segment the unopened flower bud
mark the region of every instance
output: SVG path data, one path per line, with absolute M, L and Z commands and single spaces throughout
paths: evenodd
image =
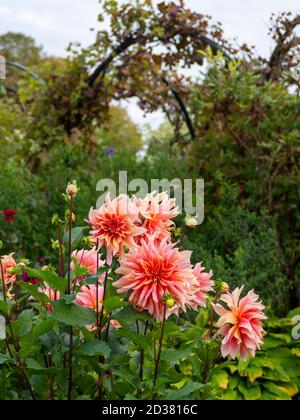
M 51 242 L 52 248 L 55 249 L 59 249 L 60 247 L 59 241 L 57 240 L 53 240 L 52 238 Z
M 171 298 L 168 298 L 166 301 L 166 307 L 169 308 L 173 308 L 175 304 L 175 300 Z
M 4 242 L 0 241 L 0 251 L 3 247 L 3 243 Z
M 196 228 L 194 227 L 198 226 L 198 222 L 196 218 L 196 217 L 189 215 L 188 214 L 185 218 L 185 225 L 190 228 Z
M 62 222 L 60 220 L 59 217 L 59 216 L 56 212 L 52 217 L 52 225 L 57 225 Z
M 70 219 L 70 211 L 68 210 L 66 210 L 65 214 L 65 218 L 68 223 Z M 72 213 L 72 222 L 75 223 L 76 219 L 76 217 L 74 213 Z
M 224 282 L 221 282 L 220 285 L 220 291 L 223 293 L 227 293 L 230 289 L 230 288 L 228 284 L 229 283 Z
M 69 196 L 76 196 L 79 190 L 79 189 L 77 185 L 76 181 L 73 181 L 73 183 L 69 183 L 67 187 L 66 192 Z

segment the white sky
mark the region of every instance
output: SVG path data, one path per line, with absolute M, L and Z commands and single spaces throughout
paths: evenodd
M 88 29 L 98 27 L 97 20 L 99 9 L 98 0 L 0 0 L 0 34 L 8 31 L 21 32 L 34 37 L 38 43 L 43 45 L 46 53 L 57 55 L 64 55 L 68 43 L 72 41 L 80 41 L 84 46 L 93 42 L 95 34 Z M 225 35 L 231 38 L 238 37 L 239 41 L 256 46 L 258 52 L 263 55 L 268 56 L 272 47 L 272 40 L 267 36 L 269 17 L 272 12 L 288 11 L 300 12 L 300 0 L 190 0 L 186 0 L 186 5 L 192 9 L 201 13 L 212 15 L 214 20 L 222 22 L 225 29 Z M 132 102 L 128 107 L 133 119 L 140 124 L 149 122 L 155 127 L 161 120 L 161 113 L 150 114 L 145 120 L 142 113 Z M 162 0 L 154 0 L 158 3 Z

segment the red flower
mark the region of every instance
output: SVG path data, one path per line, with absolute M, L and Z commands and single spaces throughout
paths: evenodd
M 5 209 L 7 210 L 2 210 L 2 213 L 5 218 L 7 223 L 12 224 L 14 221 L 14 217 L 17 213 L 16 210 L 12 209 Z

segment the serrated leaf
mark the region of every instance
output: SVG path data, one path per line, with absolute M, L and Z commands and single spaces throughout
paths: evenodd
M 62 300 L 58 301 L 53 301 L 52 304 L 54 309 L 53 316 L 57 320 L 66 324 L 70 326 L 81 326 L 96 325 L 96 317 L 95 312 L 88 308 L 85 308 L 78 305 L 72 304 L 67 304 Z
M 104 307 L 107 312 L 112 312 L 112 311 L 117 309 L 122 308 L 128 305 L 126 301 L 118 296 L 115 296 L 111 297 L 107 297 L 105 298 Z
M 148 342 L 144 336 L 140 335 L 137 333 L 125 328 L 123 328 L 116 330 L 116 328 L 113 332 L 113 334 L 119 337 L 121 337 L 126 338 L 130 340 L 135 344 L 146 351 L 149 352 L 149 346 Z
M 86 342 L 80 346 L 79 351 L 81 354 L 89 356 L 103 356 L 106 358 L 108 358 L 111 352 L 111 350 L 109 346 L 106 342 L 99 340 L 95 340 L 87 342 Z

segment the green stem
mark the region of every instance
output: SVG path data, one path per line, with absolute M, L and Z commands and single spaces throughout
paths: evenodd
M 163 340 L 165 326 L 166 314 L 166 304 L 164 304 L 164 308 L 163 319 L 161 328 L 161 332 L 160 336 L 158 353 L 155 362 L 155 367 L 153 383 L 153 389 L 152 400 L 156 400 L 157 398 L 157 394 L 155 391 L 156 384 L 157 380 L 158 372 L 161 356 Z
M 73 222 L 72 218 L 73 210 L 73 198 L 74 197 L 70 196 L 70 203 L 69 212 L 70 210 L 69 219 L 69 233 L 68 256 L 68 271 L 67 278 L 68 282 L 67 289 L 68 296 L 71 292 L 71 268 L 72 246 L 72 228 Z M 73 328 L 71 325 L 70 330 L 69 352 L 68 365 L 68 392 L 67 396 L 68 400 L 72 399 L 73 376 L 73 368 L 72 364 L 73 354 L 73 347 L 74 343 L 73 336 Z

